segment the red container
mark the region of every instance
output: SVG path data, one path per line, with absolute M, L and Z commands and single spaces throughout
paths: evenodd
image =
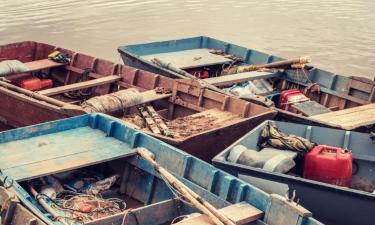
M 293 89 L 289 90 L 286 90 L 281 92 L 280 96 L 279 105 L 278 107 L 281 109 L 289 111 L 296 113 L 296 111 L 290 106 L 294 103 L 303 102 L 303 101 L 307 101 L 309 100 L 302 92 L 297 89 Z
M 331 146 L 318 145 L 305 155 L 304 162 L 304 170 L 303 177 L 309 179 L 337 185 L 349 187 L 351 185 L 352 171 L 352 152 L 341 148 L 329 147 Z
M 20 87 L 28 90 L 33 91 L 40 90 L 45 88 L 49 88 L 53 86 L 53 83 L 51 79 L 46 79 L 42 80 L 38 78 L 28 78 L 30 79 L 21 80 L 20 83 Z

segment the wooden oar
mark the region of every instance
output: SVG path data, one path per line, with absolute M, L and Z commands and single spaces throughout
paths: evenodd
M 213 206 L 210 203 L 203 199 L 201 197 L 186 186 L 180 181 L 176 178 L 164 168 L 159 165 L 153 158 L 151 153 L 146 149 L 142 148 L 136 148 L 135 150 L 138 154 L 152 165 L 155 169 L 157 171 L 175 188 L 187 199 L 198 209 L 208 216 L 215 224 L 220 225 L 236 225 L 221 213 Z

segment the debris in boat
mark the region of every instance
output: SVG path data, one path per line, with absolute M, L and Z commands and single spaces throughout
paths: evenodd
M 223 50 L 213 49 L 209 51 L 211 54 L 220 55 L 224 56 L 224 57 L 232 60 L 236 62 L 242 62 L 244 61 L 242 57 L 240 57 L 230 54 L 226 54 Z
M 172 90 L 168 88 L 162 87 L 156 87 L 155 90 L 156 93 L 159 94 L 168 94 L 172 93 Z
M 4 76 L 17 73 L 27 72 L 29 69 L 25 64 L 18 60 L 5 60 L 0 62 L 0 77 L 3 76 Z
M 153 118 L 146 109 L 144 105 L 140 106 L 139 105 L 138 109 L 147 126 L 151 131 L 152 133 L 157 134 L 161 134 L 161 132 L 154 119 Z
M 50 142 L 47 140 L 42 140 L 38 142 L 38 147 L 41 147 L 49 144 Z
M 96 112 L 106 113 L 111 112 L 122 110 L 127 107 L 139 104 L 143 98 L 142 94 L 135 88 L 131 88 L 108 94 L 91 98 L 83 103 L 82 106 L 84 110 L 91 113 Z
M 96 182 L 87 190 L 87 194 L 97 195 L 98 194 L 104 191 L 109 189 L 116 181 L 120 176 L 116 174 L 102 180 L 100 180 Z
M 74 179 L 74 174 L 70 173 L 65 179 L 68 183 L 61 184 L 59 180 L 53 176 L 44 177 L 40 179 L 43 184 L 39 189 L 39 194 L 37 191 L 38 182 L 33 181 L 30 187 L 30 191 L 47 212 L 51 213 L 56 218 L 62 218 L 58 220 L 65 225 L 74 222 L 78 222 L 83 223 L 117 214 L 122 212 L 126 209 L 126 204 L 123 200 L 115 198 L 106 199 L 101 197 L 101 193 L 104 193 L 112 187 L 120 176 L 116 174 L 103 179 L 88 177 Z M 88 172 L 80 171 L 76 171 L 76 174 L 85 174 Z
M 174 119 L 175 120 L 165 121 L 165 123 L 168 128 L 173 135 L 172 138 L 182 138 L 194 135 L 202 132 L 220 127 L 220 124 L 217 122 L 218 118 L 210 115 L 200 115 L 198 116 L 192 115 L 190 116 L 182 117 Z M 136 114 L 132 114 L 134 115 L 129 115 L 122 118 L 122 120 L 129 122 L 136 125 L 140 129 L 145 129 L 150 130 L 145 122 L 142 117 Z
M 233 85 L 232 87 L 223 89 L 223 90 L 231 93 L 235 95 L 240 97 L 248 95 L 263 95 L 271 93 L 273 89 L 272 85 L 264 79 L 260 79 L 258 80 L 250 81 L 246 81 L 239 85 Z
M 154 120 L 156 124 L 161 131 L 163 135 L 170 137 L 174 137 L 173 131 L 172 133 L 169 128 L 165 123 L 164 121 L 151 105 L 147 105 L 146 108 L 146 109 L 149 114 Z
M 48 59 L 52 60 L 52 61 L 60 63 L 68 64 L 72 61 L 71 60 L 68 55 L 59 51 L 55 51 L 53 52 L 48 55 Z
M 194 57 L 193 60 L 196 61 L 202 59 L 202 57 Z
M 375 190 L 375 182 L 369 179 L 370 178 L 362 177 L 356 177 L 358 178 L 353 178 L 351 186 L 351 188 L 368 192 L 373 193 Z
M 279 149 L 286 150 L 290 150 L 298 152 L 299 154 L 303 156 L 304 154 L 309 152 L 316 144 L 311 142 L 308 140 L 304 138 L 294 135 L 289 135 L 282 132 L 276 127 L 269 125 L 269 124 L 265 126 L 261 132 L 260 137 L 260 146 L 263 147 L 273 147 Z
M 201 115 L 199 116 L 191 116 L 181 117 L 174 120 L 168 121 L 166 123 L 169 128 L 176 134 L 176 137 L 186 137 L 190 136 L 209 130 L 220 127 L 220 125 L 214 122 L 218 119 L 216 117 L 208 115 Z

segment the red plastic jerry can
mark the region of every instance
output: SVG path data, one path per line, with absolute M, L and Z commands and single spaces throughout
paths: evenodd
M 300 90 L 296 89 L 292 89 L 290 90 L 286 90 L 281 92 L 280 97 L 279 104 L 278 108 L 282 109 L 296 113 L 291 106 L 291 104 L 309 100 Z
M 352 153 L 351 151 L 329 146 L 322 145 L 318 145 L 305 155 L 304 162 L 304 168 L 303 177 L 309 179 L 323 182 L 336 185 L 349 187 L 351 185 L 352 173 Z

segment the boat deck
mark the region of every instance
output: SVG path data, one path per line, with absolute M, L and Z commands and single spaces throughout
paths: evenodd
M 309 117 L 318 120 L 325 123 L 330 124 L 336 127 L 339 127 L 346 130 L 351 130 L 363 126 L 371 125 L 375 123 L 375 103 L 356 107 L 322 114 Z
M 45 175 L 69 170 L 99 163 L 131 155 L 134 153 L 125 143 L 112 137 L 107 137 L 106 133 L 86 126 L 75 129 L 45 135 L 2 144 L 0 151 L 1 156 L 0 163 L 3 172 L 14 179 L 20 181 Z
M 211 49 L 204 48 L 202 49 L 195 49 L 180 51 L 164 53 L 154 54 L 142 56 L 140 57 L 148 61 L 152 59 L 156 58 L 168 63 L 171 63 L 172 65 L 182 69 L 186 69 L 198 67 L 229 63 L 233 61 L 223 56 L 210 53 Z

